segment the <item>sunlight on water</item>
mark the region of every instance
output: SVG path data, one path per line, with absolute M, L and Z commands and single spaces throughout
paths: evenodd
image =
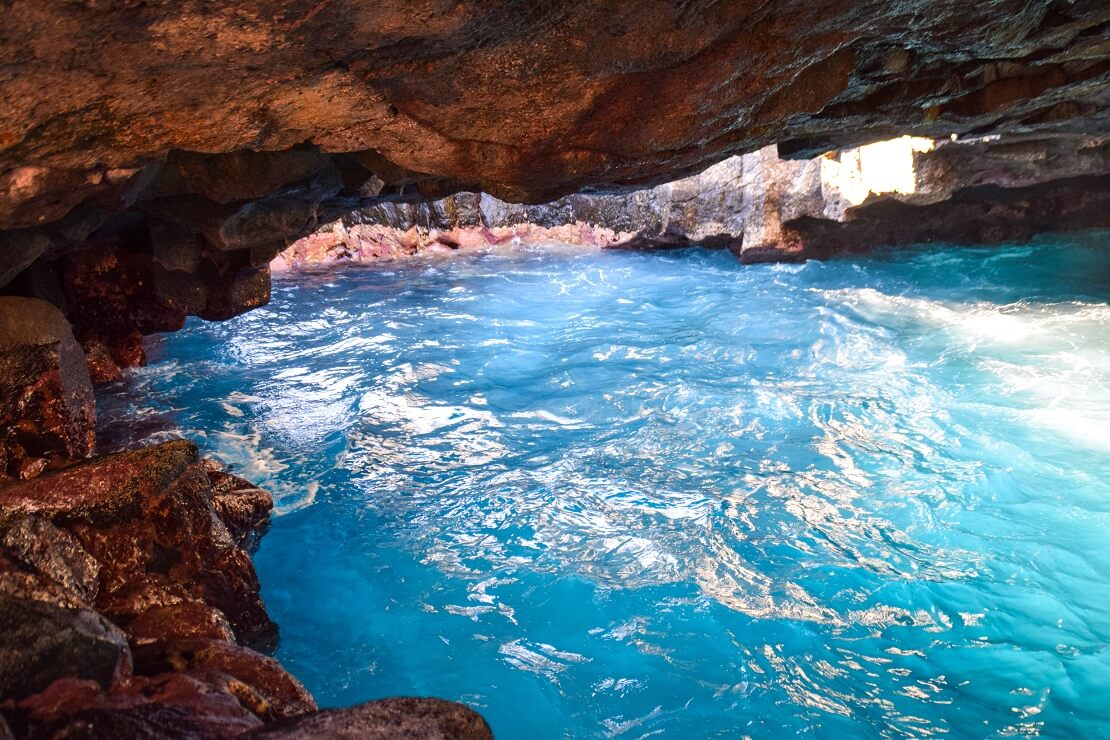
M 183 434 L 276 494 L 279 511 L 256 559 L 267 603 L 283 631 L 278 656 L 327 707 L 396 694 L 436 695 L 468 702 L 486 715 L 499 737 L 953 736 L 1089 736 L 1110 733 L 1110 277 L 1106 232 L 999 249 L 931 248 L 801 265 L 742 267 L 728 254 L 692 250 L 665 254 L 587 253 L 555 249 L 280 278 L 271 305 L 224 324 L 195 323 L 151 346 L 152 363 L 101 398 L 102 434 L 119 445 Z

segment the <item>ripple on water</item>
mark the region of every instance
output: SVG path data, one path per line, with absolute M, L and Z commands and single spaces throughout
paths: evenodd
M 279 513 L 256 558 L 267 603 L 283 630 L 279 656 L 327 706 L 395 694 L 434 694 L 467 701 L 484 712 L 500 736 L 698 737 L 816 733 L 821 736 L 1089 736 L 1110 732 L 1110 363 L 1110 281 L 1105 232 L 1000 249 L 934 248 L 799 265 L 740 267 L 727 254 L 693 251 L 653 255 L 556 250 L 466 257 L 442 263 L 278 278 L 271 305 L 224 324 L 195 323 L 151 346 L 152 363 L 102 396 L 102 436 L 117 445 L 184 434 L 276 494 Z

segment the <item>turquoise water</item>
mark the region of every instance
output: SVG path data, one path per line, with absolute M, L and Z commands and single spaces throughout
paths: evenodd
M 694 250 L 661 254 L 536 250 L 276 279 L 272 305 L 223 324 L 198 322 L 151 344 L 152 363 L 101 397 L 102 434 L 116 446 L 182 434 L 276 494 L 279 509 L 256 557 L 266 602 L 283 632 L 277 655 L 327 707 L 398 694 L 438 695 L 466 702 L 483 712 L 500 738 L 655 737 L 1110 736 L 1110 286 L 1109 233 L 1004 248 L 927 248 L 789 266 L 740 266 L 729 254 Z

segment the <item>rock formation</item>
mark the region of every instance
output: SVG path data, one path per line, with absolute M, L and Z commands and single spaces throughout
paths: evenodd
M 1110 8 L 1099 0 L 986 0 L 980 3 L 910 0 L 898 3 L 783 0 L 762 3 L 668 2 L 441 3 L 436 0 L 368 3 L 351 0 L 265 0 L 245 8 L 235 1 L 40 3 L 11 0 L 0 11 L 0 90 L 7 105 L 0 112 L 0 293 L 47 299 L 69 316 L 98 383 L 117 377 L 118 367 L 143 363 L 141 335 L 176 329 L 187 316 L 225 319 L 268 301 L 268 261 L 296 239 L 375 198 L 380 203 L 440 197 L 458 191 L 485 192 L 508 201 L 542 202 L 585 187 L 615 193 L 687 176 L 731 156 L 763 151 L 776 142 L 780 156 L 803 159 L 896 135 L 949 136 L 1091 134 L 1108 130 Z M 792 172 L 788 164 L 763 156 L 765 192 L 775 202 L 777 171 Z
M 74 336 L 69 323 L 59 310 L 47 302 L 30 298 L 0 297 L 0 455 L 0 482 L 7 478 L 29 478 L 40 473 L 50 461 L 66 462 L 83 458 L 92 452 L 94 441 L 95 409 L 92 389 L 84 355 Z
M 391 737 L 406 727 L 421 736 L 490 737 L 482 718 L 460 705 L 434 700 L 389 700 L 337 712 L 318 712 L 310 694 L 274 660 L 245 646 L 271 643 L 276 631 L 261 602 L 258 583 L 245 549 L 266 523 L 272 502 L 268 494 L 200 459 L 195 445 L 179 441 L 96 459 L 0 489 L 0 671 L 0 711 L 11 731 L 30 738 L 69 737 L 227 737 L 260 730 L 281 737 Z
M 291 245 L 273 264 L 282 268 L 344 260 L 367 262 L 400 258 L 427 251 L 448 251 L 518 242 L 560 242 L 600 247 L 645 249 L 692 245 L 729 248 L 745 262 L 794 260 L 877 246 L 942 240 L 981 243 L 1026 239 L 1039 232 L 1110 226 L 1110 140 L 1095 136 L 1061 136 L 1049 138 L 998 137 L 954 141 L 907 137 L 831 153 L 808 160 L 783 160 L 773 147 L 729 159 L 691 177 L 629 194 L 576 194 L 539 206 L 509 204 L 482 193 L 461 193 L 428 203 L 377 203 L 355 210 Z
M 745 260 L 788 259 L 922 238 L 992 240 L 1066 225 L 1102 225 L 1108 211 L 1105 133 L 1110 129 L 1110 6 L 1103 0 L 900 0 L 773 0 L 756 4 L 699 0 L 490 2 L 294 0 L 0 1 L 0 350 L 0 709 L 16 733 L 35 737 L 396 736 L 488 737 L 488 727 L 468 709 L 432 701 L 403 700 L 315 714 L 310 697 L 276 663 L 244 646 L 273 635 L 246 552 L 266 520 L 267 494 L 202 463 L 186 442 L 85 461 L 95 446 L 92 385 L 120 378 L 120 368 L 144 363 L 143 335 L 180 328 L 188 316 L 224 320 L 269 300 L 271 260 L 305 235 L 284 261 L 324 257 L 379 258 L 431 248 L 450 249 L 523 238 L 653 247 L 694 242 L 732 248 Z M 910 154 L 910 180 L 872 188 L 863 145 L 905 134 L 928 138 L 930 147 Z M 940 142 L 953 133 L 966 140 L 1006 135 L 989 145 Z M 540 207 L 510 205 L 548 201 L 585 188 L 590 191 Z
M 0 170 L 9 198 L 0 211 L 0 228 L 18 228 L 58 220 L 79 201 L 134 188 L 148 166 L 175 150 L 216 153 L 287 150 L 306 141 L 329 153 L 358 153 L 357 160 L 386 183 L 410 182 L 432 193 L 465 185 L 511 200 L 544 200 L 591 185 L 665 180 L 777 141 L 791 151 L 817 153 L 903 133 L 938 135 L 1043 129 L 1084 131 L 1105 123 L 1109 56 L 1105 43 L 1110 11 L 1101 0 L 986 0 L 978 3 L 908 0 L 898 3 L 783 0 L 762 3 L 650 2 L 360 2 L 356 0 L 285 0 L 160 3 L 112 2 L 50 3 L 6 2 L 0 46 L 6 107 L 0 119 Z

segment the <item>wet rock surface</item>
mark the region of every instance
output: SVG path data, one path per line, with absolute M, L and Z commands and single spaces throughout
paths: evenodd
M 253 546 L 268 524 L 271 495 L 199 456 L 196 447 L 184 440 L 92 459 L 27 481 L 0 486 L 0 713 L 11 736 L 25 738 L 205 738 L 238 736 L 273 724 L 284 737 L 489 737 L 483 721 L 469 709 L 447 702 L 408 699 L 406 704 L 374 703 L 338 713 L 318 713 L 313 697 L 275 660 L 255 650 L 272 645 L 277 633 L 262 604 L 253 567 L 243 547 Z
M 0 592 L 0 624 L 5 625 L 0 641 L 0 696 L 20 697 L 42 691 L 57 679 L 70 677 L 93 680 L 102 687 L 109 688 L 120 673 L 129 669 L 130 657 L 125 636 L 118 628 L 90 609 L 74 609 L 33 598 L 21 598 Z
M 462 705 L 442 700 L 400 697 L 373 702 L 347 709 L 323 711 L 291 722 L 274 724 L 247 734 L 251 738 L 285 738 L 289 740 L 311 740 L 329 738 L 384 740 L 388 739 L 437 740 L 441 739 L 478 740 L 491 740 L 493 736 L 488 726 L 478 713 Z

